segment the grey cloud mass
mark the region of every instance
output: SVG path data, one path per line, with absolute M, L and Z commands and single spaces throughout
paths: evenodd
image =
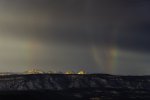
M 150 57 L 148 57 L 150 49 L 149 45 L 150 43 L 149 35 L 150 29 L 150 1 L 146 0 L 12 0 L 0 0 L 0 36 L 1 40 L 0 47 L 1 52 L 0 55 L 0 66 L 7 66 L 5 67 L 0 67 L 0 71 L 22 71 L 27 69 L 32 68 L 33 65 L 37 64 L 39 68 L 46 70 L 51 70 L 64 71 L 68 69 L 71 69 L 76 71 L 83 68 L 84 69 L 91 73 L 98 72 L 104 73 L 119 74 L 149 74 Z M 112 58 L 112 61 L 117 58 L 117 64 L 115 65 L 107 64 L 110 63 L 112 53 L 111 55 L 112 48 L 115 48 L 117 52 L 117 57 Z

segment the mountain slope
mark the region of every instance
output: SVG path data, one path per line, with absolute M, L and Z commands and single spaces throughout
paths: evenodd
M 25 75 L 15 75 L 11 74 L 13 75 L 1 75 L 0 78 L 0 95 L 4 93 L 11 93 L 11 91 L 15 91 L 15 93 L 20 93 L 26 91 L 33 93 L 38 91 L 46 94 L 47 92 L 47 96 L 55 96 L 51 94 L 53 93 L 64 97 L 69 97 L 81 99 L 85 98 L 89 99 L 91 98 L 95 99 L 95 98 L 99 100 L 99 98 L 104 99 L 112 99 L 114 100 L 122 98 L 127 99 L 150 99 L 150 76 L 120 76 L 101 74 L 93 74 L 77 75 L 53 74 L 45 74 Z

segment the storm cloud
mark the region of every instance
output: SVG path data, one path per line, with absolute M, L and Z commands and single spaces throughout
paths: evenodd
M 119 74 L 150 74 L 144 70 L 149 70 L 148 66 L 150 65 L 148 56 L 150 49 L 149 45 L 150 43 L 149 35 L 150 29 L 150 1 L 146 0 L 106 0 L 50 0 L 0 0 L 0 30 L 1 44 L 0 48 L 1 52 L 1 60 L 0 64 L 7 67 L 0 69 L 3 71 L 18 71 L 25 70 L 35 64 L 38 64 L 41 69 L 47 70 L 50 69 L 64 71 L 67 69 L 78 70 L 81 68 L 83 68 L 89 72 L 97 72 Z M 112 71 L 108 71 L 108 67 L 109 59 L 111 58 L 110 49 L 115 47 L 118 51 L 118 59 L 116 67 Z M 32 46 L 36 44 L 37 46 L 31 47 L 35 50 L 28 50 L 33 54 L 27 54 L 31 57 L 26 57 L 28 49 L 21 46 L 27 44 L 32 44 Z M 92 50 L 93 46 L 96 51 L 96 55 L 98 59 L 95 59 L 94 55 Z M 14 50 L 12 53 L 8 50 Z M 32 61 L 27 61 L 30 59 Z M 137 55 L 137 58 L 134 57 Z

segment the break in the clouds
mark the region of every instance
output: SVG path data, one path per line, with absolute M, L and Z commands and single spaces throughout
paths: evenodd
M 106 73 L 121 74 L 149 74 L 150 67 L 149 69 L 150 62 L 149 54 L 150 46 L 149 48 L 150 40 L 149 41 L 150 33 L 150 16 L 149 12 L 150 8 L 150 2 L 147 0 L 114 0 L 116 1 L 108 0 L 50 0 L 0 0 L 0 67 L 0 71 L 22 71 L 31 68 L 36 64 L 38 68 L 45 70 L 52 70 L 63 71 L 71 69 L 76 71 L 80 69 L 84 69 L 91 73 L 96 72 Z

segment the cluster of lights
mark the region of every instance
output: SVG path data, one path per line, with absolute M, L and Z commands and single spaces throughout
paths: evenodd
M 64 74 L 87 74 L 86 71 L 82 70 L 80 70 L 80 71 L 76 73 L 72 71 L 68 71 Z
M 41 70 L 35 69 L 30 69 L 32 70 L 28 70 L 23 73 L 26 74 L 60 74 L 56 72 L 55 73 L 51 71 L 47 72 L 45 72 Z M 87 74 L 86 71 L 82 70 L 78 71 L 80 72 L 74 73 L 76 72 L 69 70 L 71 71 L 64 72 L 66 73 L 60 73 L 63 74 Z

